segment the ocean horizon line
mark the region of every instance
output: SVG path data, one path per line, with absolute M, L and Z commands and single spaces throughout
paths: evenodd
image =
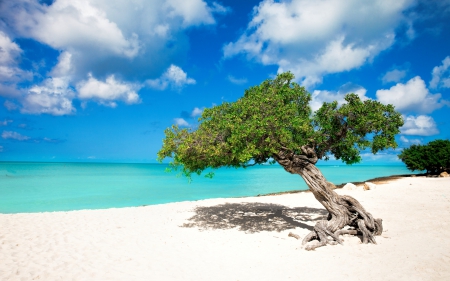
M 167 165 L 171 164 L 168 162 L 158 163 L 160 162 L 122 162 L 110 161 L 112 162 L 104 161 L 44 161 L 18 161 L 0 160 L 0 164 L 9 163 L 19 163 L 38 164 L 42 163 L 43 164 L 49 163 L 47 164 L 77 164 L 75 163 L 84 164 L 131 164 L 154 165 Z M 402 166 L 407 167 L 403 162 L 388 162 L 390 163 L 382 162 L 359 163 L 351 164 L 347 164 L 343 163 L 326 163 L 314 164 L 317 166 L 337 166 L 335 167 L 344 166 L 348 167 L 355 166 Z M 215 168 L 215 170 L 224 168 L 229 169 L 227 168 L 236 169 L 247 169 L 258 166 L 281 166 L 277 163 L 273 164 L 259 164 L 254 166 L 248 167 L 237 167 L 239 168 L 232 167 L 222 166 L 224 167 Z M 207 169 L 212 169 L 211 167 Z

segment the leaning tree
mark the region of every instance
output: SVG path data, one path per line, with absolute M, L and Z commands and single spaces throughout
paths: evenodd
M 313 229 L 303 240 L 303 245 L 315 239 L 320 242 L 306 245 L 307 251 L 329 244 L 343 243 L 338 236 L 345 234 L 362 234 L 363 243 L 376 243 L 374 236 L 382 233 L 382 220 L 373 218 L 356 199 L 346 195 L 339 195 L 333 190 L 334 185 L 327 181 L 315 164 L 320 159 L 327 159 L 333 155 L 349 165 L 361 161 L 360 150 L 370 149 L 373 154 L 384 149 L 396 147 L 395 137 L 403 123 L 401 115 L 395 111 L 393 105 L 385 105 L 373 100 L 362 101 L 355 93 L 346 95 L 344 104 L 339 107 L 337 102 L 323 103 L 322 107 L 313 113 L 310 108 L 311 96 L 305 89 L 293 81 L 294 77 L 291 72 L 279 74 L 274 80 L 266 80 L 260 85 L 247 89 L 243 97 L 232 103 L 227 102 L 204 111 L 195 130 L 174 126 L 165 130 L 165 137 L 162 148 L 158 153 L 158 160 L 171 157 L 171 169 L 180 169 L 184 175 L 189 177 L 193 173 L 201 174 L 206 168 L 231 167 L 245 167 L 252 165 L 278 162 L 287 172 L 300 175 L 304 180 L 315 197 L 329 212 L 327 219 L 318 222 Z

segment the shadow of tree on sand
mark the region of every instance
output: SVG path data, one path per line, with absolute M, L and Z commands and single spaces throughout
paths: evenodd
M 206 207 L 198 207 L 193 210 L 197 213 L 187 221 L 182 227 L 196 227 L 201 230 L 214 229 L 231 229 L 233 228 L 250 233 L 265 231 L 282 231 L 298 227 L 310 230 L 314 227 L 303 222 L 311 222 L 325 219 L 328 213 L 325 209 L 310 208 L 306 207 L 291 208 L 282 205 L 261 203 L 228 203 L 219 205 Z

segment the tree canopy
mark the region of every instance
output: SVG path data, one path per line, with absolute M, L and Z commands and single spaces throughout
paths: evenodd
M 246 90 L 243 97 L 234 102 L 227 102 L 204 110 L 199 120 L 198 129 L 182 128 L 176 126 L 166 129 L 162 147 L 158 154 L 159 160 L 169 157 L 173 158 L 171 164 L 174 169 L 181 168 L 186 177 L 193 173 L 200 173 L 207 168 L 217 168 L 222 166 L 237 167 L 245 167 L 250 164 L 261 164 L 269 161 L 282 150 L 301 155 L 305 153 L 303 146 L 313 149 L 318 159 L 328 159 L 330 154 L 348 164 L 356 163 L 361 160 L 360 151 L 369 148 L 373 154 L 384 149 L 396 147 L 395 137 L 403 123 L 401 115 L 395 111 L 393 105 L 385 105 L 369 99 L 363 101 L 355 94 L 346 95 L 344 104 L 339 107 L 337 102 L 324 103 L 318 111 L 312 112 L 310 107 L 311 95 L 302 87 L 293 81 L 295 76 L 289 72 L 277 75 L 276 79 L 269 79 L 257 86 L 253 86 Z
M 413 145 L 408 148 L 404 149 L 398 157 L 404 162 L 409 170 L 414 171 L 416 170 L 421 171 L 425 170 L 429 173 L 433 174 L 437 174 L 443 171 L 450 170 L 450 140 L 442 140 L 438 139 L 430 142 L 425 145 Z

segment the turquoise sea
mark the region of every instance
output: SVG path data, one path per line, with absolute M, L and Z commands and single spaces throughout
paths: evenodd
M 77 210 L 148 205 L 211 198 L 253 196 L 284 191 L 299 190 L 306 190 L 307 187 L 300 176 L 288 174 L 279 165 L 256 166 L 245 169 L 229 169 L 225 168 L 215 171 L 215 177 L 211 179 L 200 176 L 193 176 L 193 182 L 189 184 L 186 178 L 176 176 L 176 172 L 169 173 L 165 172 L 167 165 L 163 164 L 123 164 L 101 163 L 44 163 L 0 162 L 0 213 L 10 213 Z M 328 180 L 336 184 L 351 182 L 363 181 L 377 177 L 412 173 L 402 165 L 389 166 L 342 165 L 338 166 L 318 166 Z

